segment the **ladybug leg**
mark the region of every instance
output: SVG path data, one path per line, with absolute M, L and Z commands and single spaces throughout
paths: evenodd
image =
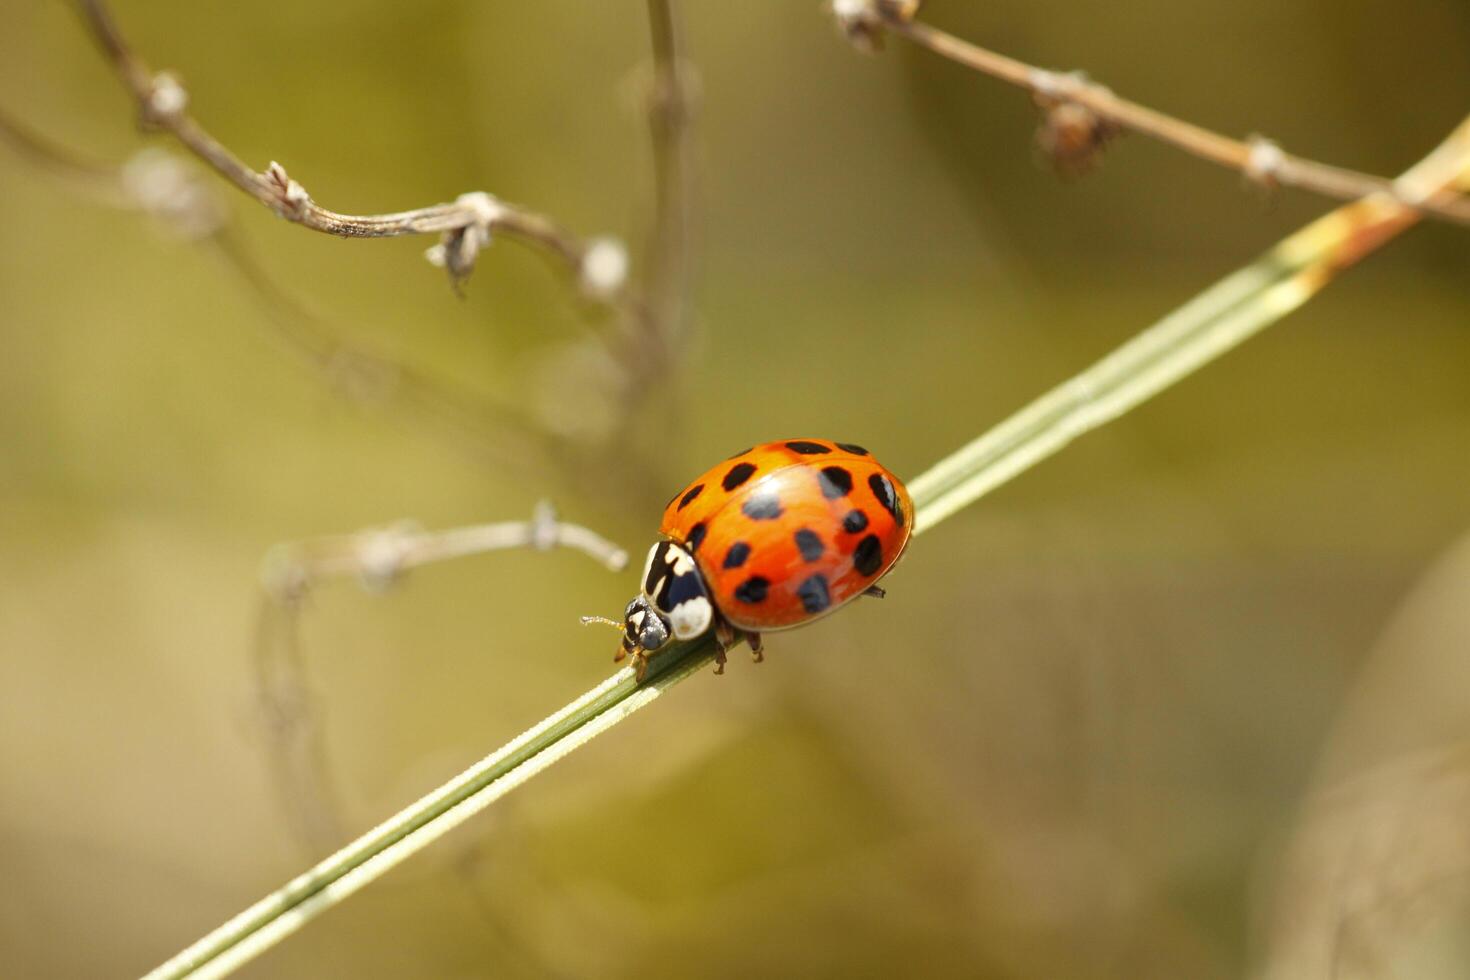
M 753 662 L 760 663 L 764 661 L 763 650 L 763 642 L 760 633 L 748 632 L 744 635 L 752 654 Z
M 717 618 L 715 625 L 715 644 L 716 652 L 715 659 L 716 665 L 715 674 L 723 674 L 727 659 L 726 651 L 738 641 L 738 635 L 732 626 L 722 618 Z
M 871 597 L 882 599 L 886 596 L 886 590 L 876 585 L 868 587 L 861 595 Z
M 633 655 L 635 674 L 635 684 L 641 684 L 643 681 L 647 672 L 648 660 L 646 653 L 640 649 Z

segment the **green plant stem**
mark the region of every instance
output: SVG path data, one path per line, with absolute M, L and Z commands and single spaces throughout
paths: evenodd
M 327 909 L 455 827 L 560 758 L 658 698 L 666 690 L 705 666 L 713 657 L 713 643 L 704 641 L 684 645 L 650 665 L 650 679 L 638 685 L 630 668 L 624 668 L 587 693 L 247 909 L 148 974 L 147 978 L 223 977 Z
M 1221 281 L 1068 382 L 1046 394 L 910 483 L 916 507 L 915 533 L 922 532 L 1062 447 L 1079 435 L 1119 415 L 1196 370 L 1300 306 L 1336 275 L 1417 222 L 1419 214 L 1390 195 L 1374 195 L 1334 211 L 1284 240 L 1252 264 Z M 224 976 L 586 742 L 615 725 L 709 663 L 714 652 L 709 639 L 680 646 L 653 659 L 649 678 L 640 686 L 627 667 L 492 754 L 216 929 L 149 974 L 150 979 Z M 1429 157 L 1398 181 L 1398 195 L 1427 195 L 1462 182 L 1470 168 L 1470 123 L 1468 119 Z
M 1386 194 L 1375 194 L 1331 212 L 1293 234 L 1249 265 L 1210 287 L 1078 375 L 1050 391 L 910 482 L 909 490 L 917 510 L 915 533 L 922 532 L 1062 448 L 1081 434 L 1105 424 L 1192 373 L 1304 304 L 1336 275 L 1417 222 L 1419 214 Z M 1396 182 L 1397 191 L 1414 199 L 1457 184 L 1467 164 L 1470 124 L 1468 119 L 1433 153 Z

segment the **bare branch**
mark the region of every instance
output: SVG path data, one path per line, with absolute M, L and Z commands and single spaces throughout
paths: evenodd
M 503 466 L 509 463 L 528 468 L 543 462 L 549 434 L 535 427 L 530 420 L 502 405 L 445 383 L 397 360 L 348 341 L 281 287 L 250 249 L 200 170 L 188 160 L 160 149 L 144 149 L 120 166 L 83 158 L 0 111 L 0 139 L 41 170 L 91 200 L 116 209 L 141 213 L 157 220 L 167 232 L 205 248 L 244 284 L 260 305 L 276 339 L 322 374 L 334 390 L 361 404 L 380 405 L 396 402 L 443 434 L 451 436 L 468 455 Z M 609 239 L 589 242 L 588 276 L 609 280 L 620 274 L 616 266 L 621 246 Z M 585 289 L 608 288 L 589 281 Z
M 440 245 L 430 251 L 430 258 L 445 268 L 456 285 L 469 275 L 479 251 L 490 242 L 492 234 L 501 234 L 538 248 L 565 266 L 576 281 L 583 281 L 583 265 L 589 245 L 545 215 L 502 202 L 481 191 L 462 195 L 455 201 L 406 211 L 371 215 L 351 215 L 330 210 L 316 203 L 302 185 L 274 161 L 262 172 L 255 171 L 209 133 L 188 112 L 188 95 L 176 77 L 166 72 L 155 73 L 128 45 L 103 0 L 79 0 L 86 23 L 138 105 L 142 124 L 168 132 L 195 155 L 237 187 L 284 218 L 319 232 L 347 238 L 376 238 L 435 233 L 441 237 Z M 592 298 L 637 316 L 640 303 L 621 288 L 601 291 Z
M 1239 172 L 1246 178 L 1268 187 L 1291 186 L 1341 200 L 1353 200 L 1376 193 L 1384 193 L 1428 216 L 1470 226 L 1470 199 L 1451 190 L 1440 190 L 1419 201 L 1404 198 L 1393 180 L 1322 163 L 1290 154 L 1271 141 L 1258 137 L 1243 141 L 1228 137 L 1117 96 L 1080 73 L 1059 73 L 1045 70 L 974 44 L 914 19 L 919 4 L 910 0 L 833 0 L 832 10 L 845 34 L 865 50 L 876 47 L 883 31 L 889 31 L 947 59 L 1031 92 L 1044 105 L 1068 104 L 1087 110 L 1104 124 L 1148 136 L 1197 157 Z
M 0 110 L 0 141 L 9 146 L 30 163 L 88 192 L 99 196 L 112 205 L 118 204 L 121 196 L 117 168 L 107 163 L 84 158 L 53 142 Z
M 648 110 L 652 138 L 655 187 L 655 220 L 649 248 L 648 303 L 662 342 L 676 349 L 687 332 L 688 306 L 692 266 L 693 232 L 691 225 L 695 173 L 690 136 L 697 107 L 697 79 L 692 66 L 685 60 L 682 27 L 675 0 L 647 0 L 654 68 Z
M 501 522 L 430 532 L 409 521 L 347 535 L 327 537 L 278 546 L 267 558 L 263 574 L 266 592 L 283 600 L 294 601 L 316 582 L 325 578 L 356 577 L 365 588 L 380 590 L 398 581 L 407 571 L 426 564 L 499 550 L 523 548 L 545 551 L 559 546 L 580 551 L 612 571 L 621 570 L 627 563 L 628 552 L 584 526 L 560 521 L 553 506 L 545 501 L 538 504 L 530 521 Z
M 314 586 L 329 579 L 354 578 L 366 589 L 380 592 L 399 582 L 409 570 L 423 565 L 500 550 L 524 548 L 545 551 L 560 547 L 581 551 L 613 572 L 626 567 L 627 552 L 586 527 L 560 521 L 552 504 L 539 502 L 530 521 L 502 522 L 429 532 L 408 521 L 354 533 L 280 545 L 268 552 L 261 569 L 262 585 L 254 639 L 255 698 L 262 722 L 267 757 L 283 805 L 307 845 L 315 849 L 334 847 L 341 841 L 342 817 L 320 722 L 321 706 L 311 688 L 300 636 L 302 612 Z

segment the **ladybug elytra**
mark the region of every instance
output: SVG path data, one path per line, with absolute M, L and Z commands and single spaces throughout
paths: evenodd
M 673 638 L 685 642 L 715 630 L 717 674 L 723 671 L 726 650 L 744 637 L 758 663 L 762 658 L 761 633 L 803 625 L 828 614 L 861 595 L 884 595 L 875 583 L 895 565 L 908 543 L 912 527 L 913 508 L 903 484 L 859 445 L 802 439 L 767 443 L 739 452 L 693 481 L 667 504 L 660 527 L 663 538 L 650 549 L 638 596 L 629 602 L 622 622 L 588 617 L 620 628 L 624 634 L 615 661 L 632 656 L 639 681 L 646 672 L 648 657 Z

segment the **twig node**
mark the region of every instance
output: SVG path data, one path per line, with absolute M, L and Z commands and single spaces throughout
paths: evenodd
M 883 17 L 878 8 L 877 0 L 830 0 L 829 9 L 840 32 L 856 49 L 872 55 L 882 48 Z
M 1249 150 L 1243 170 L 1244 175 L 1249 179 L 1269 189 L 1276 189 L 1280 183 L 1280 173 L 1286 162 L 1286 155 L 1278 144 L 1264 136 L 1254 135 L 1248 140 Z
M 269 550 L 261 564 L 260 575 L 261 587 L 276 603 L 287 606 L 295 606 L 303 601 L 312 584 L 312 577 L 297 549 L 288 545 L 277 545 Z
M 1060 102 L 1074 99 L 1084 90 L 1095 85 L 1085 71 L 1076 70 L 1067 72 L 1058 72 L 1034 67 L 1028 74 L 1029 87 L 1038 98 Z
M 186 109 L 189 101 L 187 92 L 176 75 L 170 72 L 164 71 L 154 75 L 142 107 L 145 123 L 159 125 L 178 118 Z
M 264 175 L 275 191 L 278 199 L 273 208 L 279 216 L 295 221 L 303 221 L 311 204 L 310 196 L 299 182 L 289 177 L 284 167 L 275 161 L 271 161 L 266 170 Z
M 548 500 L 543 499 L 536 504 L 529 527 L 529 543 L 532 548 L 539 551 L 549 551 L 557 545 L 559 536 L 557 513 L 553 504 Z
M 482 191 L 460 194 L 455 203 L 464 213 L 467 219 L 464 224 L 443 233 L 440 242 L 425 251 L 425 258 L 436 267 L 445 268 L 456 288 L 472 272 L 479 253 L 492 243 L 492 225 L 504 218 L 508 209 L 494 196 Z
M 627 249 L 620 240 L 612 237 L 600 237 L 590 241 L 579 263 L 579 286 L 589 298 L 604 301 L 609 300 L 621 292 L 627 281 L 630 263 Z
M 402 522 L 388 527 L 370 530 L 359 535 L 354 547 L 357 573 L 362 587 L 368 591 L 381 592 L 393 585 L 405 570 L 411 547 L 423 531 L 413 522 Z

